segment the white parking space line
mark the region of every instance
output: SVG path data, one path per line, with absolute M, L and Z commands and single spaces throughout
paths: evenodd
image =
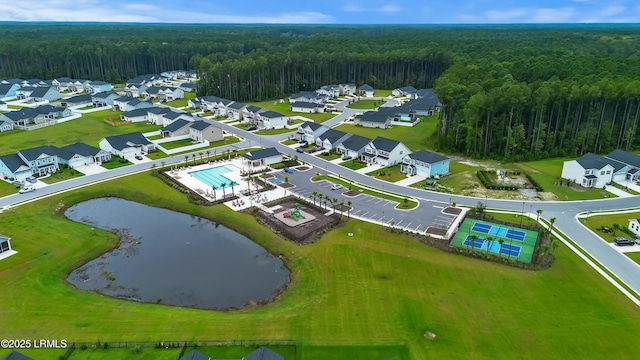
M 383 201 L 384 200 L 380 200 L 376 202 L 374 203 L 377 204 Z
M 440 206 L 432 205 L 433 208 L 444 209 L 444 207 Z
M 365 217 L 367 213 L 368 214 L 370 212 L 364 212 L 366 213 L 362 214 L 362 217 Z
M 422 224 L 419 224 L 415 229 L 415 231 L 421 231 L 418 229 L 422 228 Z
M 412 222 L 410 222 L 404 227 L 409 228 Z
M 385 223 L 389 224 L 393 222 L 394 218 L 391 219 Z

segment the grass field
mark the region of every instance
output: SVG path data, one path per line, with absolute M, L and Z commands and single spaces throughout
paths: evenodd
M 206 151 L 210 151 L 213 155 L 214 148 L 226 145 L 237 143 L 241 141 L 238 137 L 232 136 L 227 136 L 222 140 L 213 142 L 207 147 L 200 148 L 196 150 L 189 150 L 172 154 L 171 156 L 185 154 L 190 154 L 194 152 L 198 153 L 201 152 L 206 154 Z M 146 154 L 149 159 L 155 160 L 165 158 L 170 156 L 168 155 L 161 151 L 157 151 Z
M 197 93 L 193 92 L 184 92 L 184 98 L 171 101 L 166 103 L 166 105 L 178 108 L 187 106 L 189 100 L 195 98 Z
M 624 254 L 635 262 L 639 264 L 640 264 L 640 252 L 628 252 Z
M 288 100 L 286 100 L 282 103 L 280 103 L 278 98 L 278 100 L 268 100 L 260 102 L 248 103 L 246 105 L 251 105 L 259 107 L 265 109 L 274 111 L 291 117 L 294 116 L 302 116 L 308 118 L 317 122 L 323 122 L 332 118 L 336 115 L 335 114 L 329 113 L 313 113 L 315 114 L 299 113 L 290 111 L 289 106 Z
M 298 140 L 292 139 L 289 139 L 281 141 L 281 144 L 285 145 L 285 146 L 297 144 L 298 142 Z
M 385 101 L 383 100 L 359 100 L 355 102 L 346 106 L 347 108 L 356 109 L 362 109 L 367 110 L 376 108 L 385 103 Z
M 169 150 L 178 148 L 191 145 L 193 144 L 193 140 L 190 138 L 186 138 L 188 139 L 184 139 L 168 142 L 162 143 L 161 146 L 166 149 Z
M 202 207 L 189 204 L 181 193 L 168 188 L 159 180 L 145 173 L 119 179 L 42 200 L 5 211 L 0 219 L 3 233 L 12 237 L 12 245 L 19 253 L 0 262 L 0 282 L 4 285 L 0 303 L 0 320 L 5 338 L 64 338 L 70 341 L 100 341 L 180 339 L 297 339 L 299 359 L 429 359 L 452 358 L 494 359 L 539 358 L 542 353 L 546 359 L 589 358 L 632 358 L 640 349 L 640 342 L 621 340 L 635 333 L 640 317 L 636 307 L 590 267 L 562 245 L 556 251 L 557 261 L 550 270 L 533 272 L 439 251 L 400 234 L 390 233 L 377 226 L 354 220 L 326 235 L 317 243 L 301 246 L 286 242 L 260 225 L 249 215 L 235 213 L 225 206 Z M 76 290 L 64 282 L 65 275 L 75 267 L 113 247 L 117 241 L 112 234 L 68 221 L 57 214 L 57 208 L 105 194 L 116 195 L 127 199 L 209 218 L 248 236 L 275 254 L 281 254 L 292 271 L 292 284 L 273 304 L 256 308 L 225 312 L 189 309 L 124 301 Z M 436 339 L 428 340 L 423 335 L 427 330 L 436 333 Z M 45 358 L 57 358 L 59 351 L 54 354 Z M 29 352 L 36 359 L 44 358 Z
M 378 179 L 383 180 L 390 182 L 396 182 L 407 178 L 406 174 L 405 174 L 400 171 L 401 165 L 395 165 L 395 166 L 372 171 L 365 174 L 371 176 L 372 176 Z
M 635 219 L 640 218 L 640 212 L 631 212 L 633 213 L 612 214 L 596 215 L 592 214 L 586 219 L 584 218 L 580 219 L 583 224 L 607 242 L 612 242 L 617 237 L 635 238 L 635 235 L 630 235 L 620 230 L 614 233 L 613 230 L 614 229 L 613 224 L 617 224 L 625 227 L 629 227 L 629 219 Z M 603 227 L 607 227 L 612 231 L 608 233 L 597 230 Z
M 77 142 L 82 142 L 97 147 L 99 141 L 102 137 L 133 132 L 147 132 L 159 130 L 162 126 L 150 125 L 145 122 L 134 123 L 130 125 L 114 127 L 107 124 L 102 120 L 105 118 L 119 116 L 120 113 L 109 110 L 104 110 L 93 113 L 84 114 L 82 118 L 31 131 L 26 131 L 16 130 L 0 133 L 0 155 L 14 153 L 20 150 L 43 145 L 65 146 Z
M 133 164 L 133 163 L 128 160 L 119 158 L 120 157 L 112 157 L 112 159 L 108 162 L 103 162 L 101 166 L 107 169 L 114 169 L 126 166 Z
M 17 193 L 19 190 L 19 188 L 12 184 L 6 181 L 0 181 L 0 197 L 2 197 L 13 194 Z
M 396 126 L 388 129 L 381 129 L 361 127 L 350 124 L 343 124 L 334 129 L 353 134 L 359 135 L 373 139 L 378 136 L 380 136 L 394 140 L 403 142 L 410 150 L 415 151 L 424 149 L 428 150 L 432 150 L 431 146 L 433 135 L 437 128 L 437 116 L 424 117 L 415 127 Z
M 316 156 L 325 160 L 329 161 L 337 159 L 341 157 L 342 155 L 336 152 L 323 151 L 316 154 Z
M 256 131 L 254 133 L 258 135 L 275 135 L 292 132 L 296 131 L 296 129 L 283 128 L 281 129 L 268 129 Z
M 350 160 L 340 163 L 340 165 L 353 170 L 358 170 L 367 167 L 366 163 L 364 163 L 360 161 L 355 160 L 351 159 L 353 160 Z
M 377 97 L 387 97 L 392 95 L 392 91 L 394 90 L 386 89 L 374 89 L 374 96 Z
M 77 170 L 61 167 L 58 172 L 47 177 L 40 178 L 41 181 L 48 184 L 52 184 L 74 178 L 83 176 L 85 175 Z

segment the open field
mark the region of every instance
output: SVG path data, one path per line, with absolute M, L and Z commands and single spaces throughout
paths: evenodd
M 67 167 L 61 167 L 58 172 L 50 175 L 52 176 L 44 177 L 40 178 L 41 181 L 48 184 L 52 184 L 74 178 L 84 176 L 84 174 L 77 170 L 72 169 Z
M 101 163 L 101 166 L 107 169 L 114 169 L 126 166 L 133 164 L 131 161 L 117 157 L 113 156 L 110 161 Z
M 268 100 L 260 102 L 247 103 L 247 105 L 251 105 L 259 107 L 265 109 L 274 111 L 291 117 L 296 116 L 302 116 L 308 118 L 317 122 L 323 122 L 332 118 L 337 115 L 330 113 L 316 113 L 312 114 L 292 112 L 289 108 L 289 103 L 286 98 L 282 104 L 279 99 L 277 100 Z
M 383 100 L 359 100 L 355 102 L 346 106 L 347 108 L 356 109 L 361 109 L 366 110 L 373 109 L 385 103 L 385 101 Z
M 190 138 L 186 138 L 188 139 L 184 139 L 168 142 L 162 143 L 161 146 L 166 149 L 169 150 L 178 148 L 191 145 L 193 144 L 193 140 Z
M 396 165 L 389 168 L 384 168 L 372 171 L 365 174 L 371 176 L 372 176 L 378 179 L 390 182 L 396 182 L 407 178 L 406 174 L 400 171 L 401 167 L 400 165 Z
M 194 92 L 184 92 L 184 97 L 183 99 L 179 99 L 167 102 L 166 105 L 178 108 L 187 106 L 190 99 L 194 99 L 196 97 L 196 93 Z
M 405 236 L 385 231 L 377 226 L 351 219 L 344 227 L 330 232 L 317 243 L 301 246 L 286 242 L 262 227 L 249 215 L 236 213 L 224 206 L 202 207 L 187 203 L 183 194 L 166 187 L 160 180 L 143 173 L 100 184 L 5 211 L 1 219 L 3 233 L 13 238 L 12 244 L 19 253 L 0 262 L 0 281 L 5 289 L 0 300 L 0 320 L 6 338 L 40 338 L 63 337 L 69 341 L 98 341 L 181 339 L 297 339 L 300 359 L 374 359 L 387 357 L 403 359 L 456 358 L 504 359 L 545 357 L 553 359 L 606 357 L 627 358 L 640 350 L 640 342 L 619 340 L 636 332 L 640 316 L 635 306 L 597 273 L 562 245 L 556 251 L 557 261 L 550 270 L 539 272 L 526 271 L 435 250 Z M 209 218 L 248 236 L 275 254 L 282 254 L 293 273 L 292 285 L 274 303 L 256 308 L 225 312 L 189 309 L 124 301 L 75 290 L 62 279 L 73 268 L 113 247 L 116 241 L 115 235 L 65 220 L 57 212 L 56 208 L 105 194 L 116 195 L 127 199 Z M 427 330 L 437 334 L 436 340 L 428 340 L 423 335 Z
M 352 134 L 356 134 L 373 139 L 378 136 L 380 136 L 394 140 L 403 142 L 410 150 L 415 151 L 424 149 L 431 150 L 432 138 L 437 126 L 437 116 L 431 116 L 429 117 L 423 117 L 421 121 L 413 127 L 395 126 L 391 128 L 385 129 L 369 128 L 357 126 L 350 124 L 342 124 L 334 129 Z
M 162 126 L 150 125 L 145 122 L 134 123 L 130 125 L 114 127 L 109 125 L 102 120 L 105 118 L 119 116 L 119 112 L 108 110 L 104 110 L 93 113 L 84 114 L 82 118 L 30 131 L 14 130 L 0 133 L 0 155 L 14 153 L 19 150 L 44 145 L 64 146 L 78 142 L 82 142 L 97 147 L 100 139 L 106 136 L 115 135 L 139 131 L 140 132 L 147 132 L 159 130 Z
M 340 163 L 340 165 L 353 170 L 358 170 L 367 167 L 366 163 L 353 159 L 352 160 L 348 160 L 344 162 Z
M 19 190 L 19 188 L 15 186 L 17 185 L 10 184 L 9 182 L 4 181 L 0 181 L 0 197 L 1 197 L 17 193 Z
M 285 133 L 294 132 L 297 130 L 295 129 L 283 128 L 281 129 L 271 129 L 259 130 L 255 132 L 255 134 L 260 135 L 276 135 Z
M 387 97 L 392 95 L 392 89 L 374 89 L 374 96 L 377 97 Z

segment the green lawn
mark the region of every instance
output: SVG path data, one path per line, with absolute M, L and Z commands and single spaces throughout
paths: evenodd
M 592 214 L 587 218 L 579 219 L 582 223 L 607 242 L 612 242 L 617 237 L 635 238 L 635 235 L 631 235 L 619 230 L 614 234 L 613 224 L 617 224 L 626 227 L 629 225 L 629 219 L 633 219 L 640 218 L 640 212 L 632 212 L 634 213 L 612 214 L 608 214 L 600 215 Z M 612 231 L 608 233 L 600 231 L 598 231 L 603 227 L 607 227 Z
M 460 195 L 474 195 L 474 191 L 477 189 L 483 188 L 476 175 L 479 168 L 462 163 L 458 161 L 450 161 L 449 172 L 451 173 L 436 180 L 434 180 L 435 184 L 431 187 L 427 187 L 427 189 L 442 192 L 459 194 Z M 424 188 L 425 181 L 420 181 L 409 186 L 419 188 Z
M 316 122 L 320 123 L 335 117 L 335 114 L 329 113 L 315 113 L 311 114 L 303 113 L 299 113 L 290 111 L 289 106 L 288 100 L 285 99 L 283 103 L 280 103 L 279 99 L 275 100 L 268 100 L 260 102 L 247 103 L 247 104 L 259 107 L 265 109 L 274 111 L 291 117 L 296 116 L 302 116 L 310 119 Z
M 377 97 L 387 97 L 392 95 L 392 91 L 394 90 L 388 89 L 375 89 L 374 87 L 374 96 Z
M 183 99 L 179 99 L 167 102 L 166 105 L 178 108 L 187 106 L 189 100 L 195 98 L 197 93 L 193 92 L 184 92 L 184 97 Z
M 352 134 L 356 134 L 373 139 L 378 136 L 380 136 L 394 140 L 403 142 L 410 150 L 415 151 L 424 149 L 427 150 L 433 150 L 433 135 L 437 128 L 437 116 L 424 117 L 418 124 L 413 127 L 397 126 L 393 126 L 392 128 L 384 129 L 369 128 L 357 126 L 350 124 L 343 124 L 334 129 Z
M 226 145 L 237 143 L 241 141 L 240 139 L 234 136 L 227 136 L 223 139 L 215 142 L 211 142 L 209 146 L 207 147 L 200 148 L 196 150 L 189 150 L 172 154 L 171 156 L 185 154 L 190 154 L 194 152 L 198 153 L 202 151 L 205 155 L 207 150 L 214 154 L 214 148 Z M 145 156 L 150 159 L 155 160 L 165 158 L 170 156 L 168 155 L 161 151 L 157 151 L 149 153 Z
M 336 152 L 322 151 L 324 152 L 317 153 L 317 155 L 316 156 L 325 160 L 329 161 L 337 159 L 341 157 L 342 155 Z
M 298 142 L 298 140 L 292 139 L 289 139 L 281 141 L 281 144 L 285 145 L 285 146 L 297 144 Z
M 153 136 L 148 136 L 147 139 L 151 141 L 152 140 L 158 140 L 163 138 L 163 136 L 159 135 L 155 135 Z
M 556 195 L 558 200 L 582 200 L 601 199 L 603 191 L 607 198 L 618 197 L 601 189 L 591 189 L 584 191 L 577 191 L 572 188 L 554 185 L 560 178 L 562 170 L 563 162 L 572 159 L 564 158 L 558 159 L 550 159 L 514 164 L 514 166 L 522 171 L 529 173 L 543 188 L 545 192 L 550 192 Z
M 300 246 L 288 242 L 261 226 L 249 215 L 236 213 L 225 206 L 201 207 L 187 203 L 183 194 L 170 189 L 159 180 L 145 173 L 102 183 L 7 210 L 1 217 L 3 235 L 12 236 L 12 245 L 19 253 L 0 262 L 0 281 L 4 288 L 0 301 L 0 318 L 5 338 L 64 338 L 70 341 L 157 341 L 163 339 L 297 339 L 299 346 L 298 359 L 436 359 L 522 359 L 543 357 L 547 359 L 589 358 L 632 358 L 640 349 L 640 342 L 620 340 L 636 332 L 640 318 L 637 308 L 615 288 L 563 245 L 556 249 L 557 260 L 551 269 L 544 271 L 527 271 L 436 250 L 405 236 L 385 231 L 382 227 L 354 220 L 330 232 L 316 243 Z M 56 210 L 61 204 L 66 205 L 107 194 L 208 218 L 242 233 L 276 254 L 281 254 L 292 271 L 292 284 L 273 304 L 250 309 L 222 312 L 146 304 L 119 300 L 75 289 L 64 281 L 66 274 L 79 265 L 113 247 L 117 241 L 113 234 L 65 220 Z M 423 335 L 427 330 L 437 335 L 436 339 L 428 340 Z
M 637 191 L 632 190 L 631 188 L 625 189 L 625 186 L 622 185 L 617 183 L 612 183 L 611 187 L 612 186 L 613 186 L 618 189 L 622 190 L 630 194 L 631 195 L 640 195 Z
M 367 164 L 357 160 L 353 159 L 351 160 L 350 160 L 340 163 L 340 165 L 353 170 L 358 170 L 367 167 Z
M 133 348 L 110 348 L 106 350 L 102 348 L 97 348 L 95 349 L 89 348 L 84 350 L 78 349 L 75 350 L 69 360 L 94 360 L 125 359 L 148 360 L 176 360 L 181 351 L 180 348 L 161 349 L 149 348 L 142 348 L 137 354 Z
M 396 165 L 390 168 L 384 168 L 366 173 L 366 175 L 372 176 L 378 179 L 383 180 L 390 182 L 396 182 L 407 178 L 406 174 L 402 173 L 400 170 L 400 165 Z
M 168 142 L 162 143 L 161 146 L 168 150 L 174 149 L 182 147 L 192 145 L 194 141 L 190 138 L 186 138 L 188 139 L 184 139 Z
M 635 262 L 639 264 L 640 264 L 640 252 L 628 252 L 624 254 Z
M 268 129 L 256 131 L 254 133 L 258 135 L 276 135 L 296 131 L 296 129 L 283 128 L 281 129 Z
M 113 169 L 122 167 L 127 166 L 133 164 L 133 163 L 128 160 L 119 158 L 120 157 L 112 157 L 112 159 L 108 162 L 103 162 L 101 166 L 107 169 Z
M 347 108 L 356 109 L 360 109 L 367 110 L 376 108 L 385 103 L 385 101 L 383 100 L 359 100 L 355 102 L 346 106 Z
M 40 180 L 48 184 L 51 184 L 67 180 L 78 177 L 84 176 L 84 174 L 76 170 L 68 168 L 60 168 L 58 172 L 47 177 L 40 178 Z
M 0 197 L 2 197 L 13 194 L 17 193 L 19 190 L 19 188 L 15 186 L 17 185 L 10 184 L 9 182 L 4 181 L 0 181 Z
M 100 139 L 106 136 L 135 132 L 147 132 L 159 130 L 162 126 L 150 125 L 145 122 L 134 123 L 129 125 L 114 127 L 107 124 L 102 120 L 105 118 L 119 116 L 120 113 L 109 110 L 104 110 L 93 113 L 84 114 L 82 118 L 31 131 L 25 131 L 17 130 L 0 133 L 0 155 L 14 153 L 19 150 L 44 145 L 64 146 L 78 142 L 82 142 L 97 147 Z

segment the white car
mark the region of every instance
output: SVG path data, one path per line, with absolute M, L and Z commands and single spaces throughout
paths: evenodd
M 35 191 L 36 190 L 35 187 L 31 186 L 27 186 L 19 190 L 19 193 L 22 194 Z
M 344 187 L 340 184 L 335 184 L 331 186 L 331 190 L 339 190 L 343 188 Z

